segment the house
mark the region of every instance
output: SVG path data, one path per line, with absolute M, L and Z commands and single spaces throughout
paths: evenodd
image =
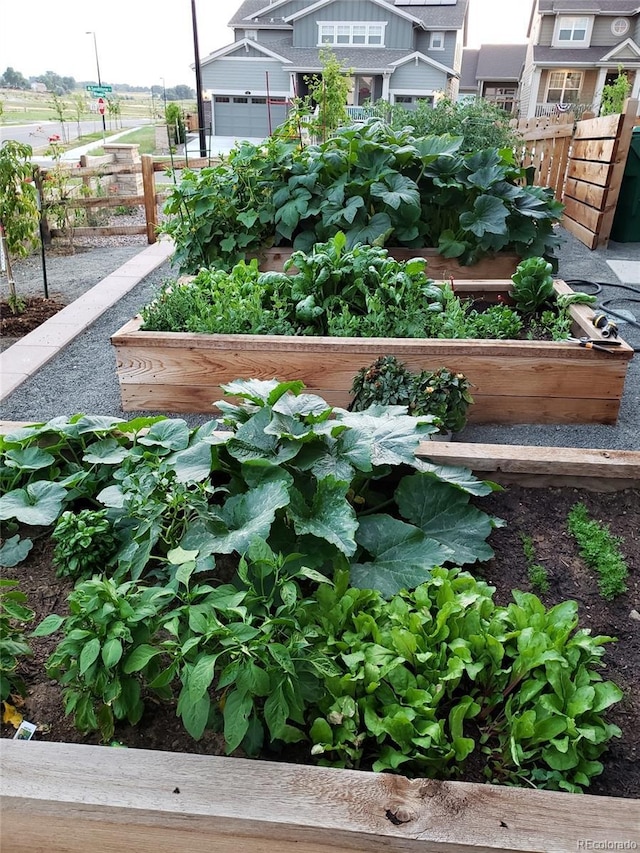
M 458 99 L 481 97 L 510 113 L 517 112 L 519 101 L 519 86 L 522 75 L 527 49 L 527 44 L 484 44 L 478 49 L 464 49 L 459 86 Z
M 444 92 L 455 99 L 466 32 L 468 0 L 244 0 L 229 24 L 234 33 L 234 42 L 201 59 L 202 86 L 210 101 L 210 117 L 214 135 L 262 137 L 284 121 L 292 98 L 308 94 L 307 77 L 321 72 L 320 50 L 329 46 L 352 79 L 351 106 L 356 107 L 380 99 L 412 109 L 421 99 L 432 103 L 436 94 Z
M 588 109 L 598 115 L 604 85 L 612 82 L 618 75 L 620 66 L 631 82 L 631 96 L 637 98 L 640 92 L 640 0 L 534 0 L 528 33 L 529 42 L 521 91 L 521 117 L 528 118 L 572 110 L 580 115 Z

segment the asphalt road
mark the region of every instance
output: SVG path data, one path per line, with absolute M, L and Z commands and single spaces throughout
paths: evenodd
M 55 134 L 62 136 L 62 127 L 60 121 L 43 121 L 14 125 L 0 125 L 0 142 L 7 140 L 14 140 L 31 146 L 34 151 L 48 147 L 49 137 Z M 102 128 L 102 119 L 97 113 L 94 119 L 81 121 L 78 129 L 78 123 L 72 120 L 66 121 L 64 125 L 65 136 L 72 141 L 83 135 L 100 132 Z M 115 123 L 106 116 L 106 128 L 109 135 L 122 128 L 136 127 L 150 122 L 151 118 L 123 118 L 118 120 L 118 128 L 114 127 Z

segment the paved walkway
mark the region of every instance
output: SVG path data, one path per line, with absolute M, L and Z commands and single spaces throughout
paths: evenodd
M 108 309 L 171 256 L 174 250 L 173 242 L 168 239 L 162 239 L 143 250 L 73 302 L 0 354 L 0 401 L 6 398 L 23 382 L 38 371 L 67 345 L 90 326 Z

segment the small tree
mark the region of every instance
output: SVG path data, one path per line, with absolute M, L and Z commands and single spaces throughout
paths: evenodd
M 72 99 L 73 110 L 77 125 L 77 134 L 79 138 L 81 135 L 81 120 L 87 110 L 87 102 L 84 93 L 74 92 Z
M 36 189 L 32 183 L 33 167 L 31 162 L 32 148 L 28 145 L 11 140 L 7 140 L 0 147 L 0 237 L 5 258 L 9 291 L 8 305 L 15 314 L 24 309 L 24 304 L 17 294 L 10 260 L 12 255 L 17 257 L 26 256 L 37 245 L 39 216 Z
M 52 107 L 61 125 L 61 132 L 62 140 L 65 144 L 68 140 L 65 125 L 66 121 L 67 105 L 63 99 L 57 93 L 52 93 L 51 100 Z
M 184 143 L 186 139 L 186 133 L 182 111 L 179 105 L 175 103 L 170 103 L 166 106 L 165 113 L 165 118 L 168 129 L 170 144 L 174 146 Z
M 629 94 L 631 88 L 626 73 L 623 72 L 621 66 L 618 67 L 618 75 L 612 84 L 604 85 L 602 93 L 602 101 L 600 115 L 603 116 L 622 113 L 625 101 Z
M 319 55 L 322 65 L 322 75 L 304 78 L 309 87 L 309 98 L 317 104 L 318 113 L 313 132 L 324 141 L 338 128 L 348 123 L 348 114 L 346 108 L 347 98 L 351 89 L 350 72 L 344 69 L 331 49 L 327 47 L 321 49 Z

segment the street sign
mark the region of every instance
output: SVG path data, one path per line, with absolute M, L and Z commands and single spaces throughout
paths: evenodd
M 100 115 L 104 115 L 105 113 L 105 102 L 104 98 L 100 97 L 97 100 L 98 111 Z
M 112 92 L 112 85 L 87 85 L 86 90 L 92 93 L 94 96 L 99 97 L 103 96 L 108 93 Z

